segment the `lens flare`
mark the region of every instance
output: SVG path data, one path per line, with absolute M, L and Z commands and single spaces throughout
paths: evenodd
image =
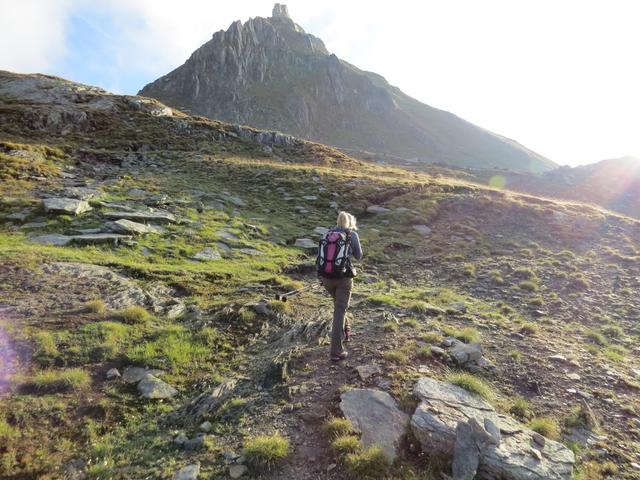
M 10 317 L 11 309 L 6 307 L 0 307 L 0 395 L 6 394 L 10 386 L 10 381 L 11 377 L 14 372 L 15 362 L 15 352 L 11 345 L 11 341 L 3 326 Z
M 493 175 L 489 181 L 489 185 L 496 188 L 504 188 L 507 182 L 505 176 L 501 175 Z

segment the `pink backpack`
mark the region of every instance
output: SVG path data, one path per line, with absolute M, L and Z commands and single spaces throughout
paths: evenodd
M 352 275 L 351 262 L 351 231 L 329 230 L 319 242 L 318 253 L 316 261 L 318 275 L 330 278 L 340 278 Z

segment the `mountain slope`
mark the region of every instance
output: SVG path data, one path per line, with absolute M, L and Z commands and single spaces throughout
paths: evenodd
M 592 164 L 571 168 L 567 167 L 548 172 L 541 176 L 532 178 L 522 177 L 513 184 L 513 188 L 519 189 L 533 193 L 594 203 L 613 210 L 640 218 L 640 158 L 631 156 L 618 158 L 605 160 Z
M 420 376 L 482 388 L 502 418 L 515 417 L 522 428 L 504 430 L 499 450 L 508 461 L 524 462 L 525 478 L 570 480 L 568 474 L 539 475 L 552 456 L 575 459 L 576 478 L 637 480 L 640 445 L 640 296 L 640 222 L 580 204 L 567 204 L 355 160 L 323 145 L 183 114 L 150 99 L 118 95 L 50 76 L 0 73 L 0 479 L 62 478 L 157 479 L 185 478 L 184 467 L 200 478 L 229 478 L 351 480 L 355 478 L 432 479 L 450 476 L 453 442 L 444 442 L 447 452 L 421 447 L 409 429 L 392 466 L 367 451 L 359 455 L 364 438 L 351 431 L 346 439 L 358 455 L 345 458 L 324 422 L 335 422 L 341 396 L 355 388 L 387 393 L 406 415 L 424 411 L 412 394 Z M 333 222 L 339 208 L 356 214 L 365 254 L 354 287 L 350 311 L 354 335 L 346 363 L 329 362 L 327 338 L 333 305 L 328 293 L 312 288 L 285 303 L 274 300 L 274 294 L 316 284 L 313 249 L 299 248 Z M 289 441 L 289 449 L 267 449 L 263 456 L 243 454 L 248 443 L 277 432 Z M 43 208 L 62 196 L 70 206 L 86 201 L 82 211 Z M 447 410 L 429 409 L 436 423 L 455 427 Z M 388 416 L 371 416 L 358 427 L 378 429 Z M 535 426 L 549 438 L 534 437 L 524 429 Z M 484 362 L 473 362 L 480 348 Z
M 298 136 L 343 148 L 387 153 L 431 163 L 442 162 L 460 166 L 502 168 L 518 171 L 541 172 L 554 168 L 554 163 L 514 141 L 480 128 L 450 113 L 426 105 L 406 95 L 379 75 L 361 70 L 329 53 L 321 40 L 307 33 L 290 19 L 285 6 L 275 5 L 272 18 L 252 18 L 245 23 L 236 20 L 227 31 L 216 32 L 211 40 L 195 51 L 185 64 L 143 88 L 139 94 L 158 99 L 177 108 L 225 121 L 279 130 Z

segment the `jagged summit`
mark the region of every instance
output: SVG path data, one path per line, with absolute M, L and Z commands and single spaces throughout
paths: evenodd
M 256 17 L 244 22 L 236 21 L 225 31 L 216 32 L 210 40 L 194 52 L 185 64 L 143 88 L 140 94 L 158 99 L 171 106 L 216 119 L 268 129 L 274 129 L 319 142 L 351 150 L 377 152 L 422 162 L 439 162 L 474 168 L 504 168 L 516 171 L 541 172 L 555 168 L 554 163 L 514 141 L 475 126 L 452 114 L 426 105 L 406 95 L 377 74 L 363 71 L 331 54 L 320 39 L 306 32 L 291 19 L 286 5 L 275 4 L 270 18 Z
M 272 13 L 272 17 L 275 18 L 280 18 L 291 19 L 290 15 L 289 14 L 287 6 L 283 4 L 276 3 L 273 8 Z

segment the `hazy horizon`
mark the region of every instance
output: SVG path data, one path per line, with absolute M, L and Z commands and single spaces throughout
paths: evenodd
M 577 165 L 630 155 L 640 156 L 640 138 L 635 127 L 640 109 L 640 66 L 634 61 L 640 34 L 633 24 L 640 7 L 629 1 L 597 2 L 528 2 L 488 1 L 481 4 L 468 0 L 442 3 L 380 2 L 325 2 L 320 6 L 294 0 L 285 2 L 294 21 L 325 42 L 328 50 L 357 67 L 383 75 L 389 82 L 420 101 L 455 114 L 475 124 L 512 139 L 562 165 Z M 134 94 L 145 85 L 181 65 L 193 51 L 235 20 L 270 16 L 274 1 L 252 0 L 230 5 L 196 0 L 181 2 L 142 0 L 113 0 L 96 6 L 87 0 L 24 1 L 17 4 L 3 0 L 0 21 L 0 38 L 13 48 L 0 51 L 0 69 L 53 74 L 75 81 L 96 85 L 117 93 Z

